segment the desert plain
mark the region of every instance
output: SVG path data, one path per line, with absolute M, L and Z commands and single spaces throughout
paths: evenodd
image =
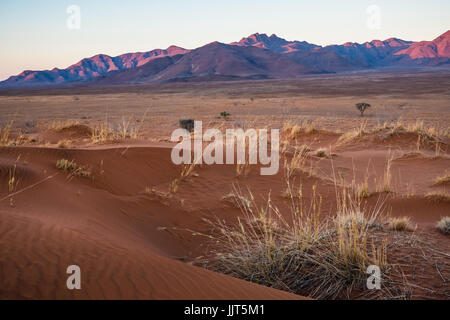
M 14 90 L 0 90 L 0 299 L 304 299 L 450 299 L 450 241 L 449 234 L 450 214 L 450 71 L 419 70 L 363 72 L 334 75 L 307 75 L 300 79 L 209 82 L 176 82 L 153 85 Z M 180 119 L 201 120 L 206 128 L 280 129 L 280 167 L 277 175 L 261 176 L 258 165 L 174 165 L 171 160 L 171 133 L 178 128 Z M 382 272 L 380 290 L 369 290 L 366 286 L 368 265 L 378 265 Z M 81 290 L 68 290 L 66 269 L 72 264 L 81 268 Z M 354 104 L 367 102 L 372 106 L 361 116 Z

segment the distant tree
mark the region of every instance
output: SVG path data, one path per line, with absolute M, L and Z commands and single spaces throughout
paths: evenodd
M 225 112 L 221 112 L 220 115 L 222 117 L 225 119 L 226 119 L 232 114 L 227 113 L 229 112 L 223 111 Z
M 359 110 L 361 114 L 361 118 L 362 117 L 366 109 L 371 107 L 371 105 L 367 103 L 363 103 L 365 102 L 361 103 L 358 103 L 355 105 L 358 110 Z
M 180 127 L 189 131 L 190 132 L 192 132 L 194 128 L 194 120 L 192 119 L 182 119 L 180 120 L 179 121 Z

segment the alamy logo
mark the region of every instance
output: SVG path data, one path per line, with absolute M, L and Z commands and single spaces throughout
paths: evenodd
M 375 265 L 371 265 L 367 268 L 366 273 L 370 275 L 367 280 L 367 288 L 370 290 L 375 290 L 373 289 L 380 290 L 381 288 L 381 271 L 379 267 Z
M 261 175 L 275 175 L 279 169 L 279 129 L 270 129 L 270 150 L 268 149 L 269 139 L 267 129 L 249 129 L 245 131 L 242 129 L 227 129 L 225 133 L 225 138 L 220 130 L 216 129 L 208 129 L 203 134 L 202 121 L 194 121 L 194 134 L 192 142 L 190 131 L 184 129 L 177 129 L 172 133 L 171 142 L 179 142 L 172 150 L 171 158 L 173 163 L 177 165 L 194 163 L 199 164 L 245 164 L 247 160 L 249 164 L 260 164 L 264 166 L 260 170 Z M 203 149 L 203 141 L 209 143 Z
M 73 290 L 75 289 L 80 290 L 81 288 L 81 270 L 79 266 L 75 265 L 69 265 L 65 273 L 70 274 L 66 282 L 66 285 L 69 290 Z
M 381 10 L 379 6 L 375 5 L 370 5 L 366 10 L 366 12 L 368 16 L 368 18 L 366 22 L 366 26 L 370 29 L 374 30 L 378 30 L 381 29 Z
M 69 15 L 66 22 L 67 28 L 70 30 L 79 30 L 81 27 L 81 10 L 79 6 L 75 5 L 70 5 L 67 9 L 67 14 Z

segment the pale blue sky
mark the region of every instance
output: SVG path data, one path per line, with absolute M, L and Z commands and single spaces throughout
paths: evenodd
M 100 53 L 117 55 L 128 52 L 147 51 L 156 48 L 165 48 L 173 44 L 188 48 L 194 48 L 216 40 L 225 43 L 236 41 L 255 32 L 270 34 L 274 33 L 289 40 L 303 40 L 322 45 L 343 43 L 349 41 L 360 42 L 397 37 L 407 40 L 431 40 L 450 29 L 450 0 L 341 0 L 294 0 L 219 0 L 47 0 L 1 0 L 0 5 L 0 80 L 27 69 L 36 70 L 58 67 L 64 68 L 84 58 Z M 74 4 L 81 8 L 81 30 L 70 30 L 66 27 L 67 7 Z M 380 29 L 371 29 L 366 26 L 367 16 L 366 9 L 371 5 L 378 5 L 381 13 Z

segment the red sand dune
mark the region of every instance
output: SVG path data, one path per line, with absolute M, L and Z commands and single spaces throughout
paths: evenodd
M 281 194 L 286 189 L 283 168 L 275 176 L 261 176 L 258 169 L 252 170 L 245 180 L 236 179 L 235 166 L 229 165 L 202 166 L 195 169 L 196 174 L 183 181 L 174 196 L 165 196 L 170 182 L 179 177 L 181 169 L 170 161 L 171 144 L 142 142 L 141 145 L 106 144 L 84 149 L 61 149 L 26 147 L 4 147 L 0 149 L 0 174 L 2 181 L 8 180 L 13 166 L 18 184 L 11 195 L 6 184 L 0 185 L 0 298 L 52 299 L 56 298 L 133 299 L 296 299 L 300 296 L 253 284 L 199 268 L 185 263 L 208 252 L 208 239 L 194 232 L 206 234 L 212 229 L 204 220 L 217 217 L 233 223 L 240 211 L 220 199 L 230 191 L 233 183 L 239 183 L 243 190 L 250 189 L 259 201 L 265 201 L 270 190 L 273 201 L 289 219 L 289 204 Z M 449 160 L 446 150 L 441 157 L 421 156 L 405 157 L 400 145 L 408 145 L 408 138 L 400 137 L 389 148 L 377 139 L 368 140 L 370 148 L 358 141 L 337 147 L 329 158 L 321 158 L 314 155 L 314 151 L 321 147 L 327 148 L 337 142 L 338 136 L 327 132 L 319 132 L 297 136 L 298 144 L 307 143 L 311 148 L 309 160 L 317 170 L 315 176 L 299 173 L 304 192 L 305 204 L 311 199 L 314 185 L 323 198 L 323 215 L 335 214 L 335 187 L 332 181 L 333 170 L 348 181 L 355 178 L 358 183 L 368 176 L 371 195 L 365 202 L 368 207 L 374 206 L 380 197 L 386 198 L 386 206 L 393 216 L 409 216 L 420 232 L 425 233 L 439 251 L 449 252 L 448 240 L 435 229 L 436 222 L 450 211 L 450 203 L 429 203 L 423 196 L 428 192 L 444 188 L 433 184 L 434 179 L 449 167 Z M 59 159 L 74 160 L 78 165 L 88 167 L 92 173 L 90 178 L 71 177 L 54 166 Z M 388 158 L 392 159 L 392 185 L 398 195 L 391 197 L 376 192 L 376 179 L 382 177 Z M 66 268 L 73 264 L 81 266 L 82 275 L 82 291 L 70 291 L 66 289 Z M 82 137 L 86 132 L 82 126 L 58 132 L 47 131 L 48 139 L 54 134 L 55 141 L 64 137 Z M 425 275 L 433 277 L 435 270 L 422 262 Z M 408 198 L 408 185 L 414 185 L 415 196 Z
M 167 158 L 169 149 L 155 148 L 88 150 L 67 150 L 24 148 L 1 148 L 0 170 L 2 179 L 8 176 L 9 170 L 20 154 L 16 172 L 19 181 L 17 194 L 10 198 L 3 197 L 9 193 L 2 184 L 0 207 L 1 220 L 0 227 L 0 298 L 39 299 L 205 299 L 297 299 L 302 297 L 261 286 L 202 269 L 176 260 L 183 260 L 186 253 L 198 250 L 199 241 L 186 232 L 178 234 L 158 229 L 165 226 L 195 229 L 200 222 L 201 216 L 184 211 L 180 205 L 173 207 L 142 193 L 146 185 L 164 185 L 179 172 L 174 166 L 168 165 Z M 60 158 L 75 159 L 77 163 L 92 166 L 96 172 L 94 180 L 75 178 L 68 180 L 65 174 L 55 169 L 55 162 Z M 66 289 L 66 267 L 74 264 L 80 266 L 82 274 L 82 291 L 71 291 Z

